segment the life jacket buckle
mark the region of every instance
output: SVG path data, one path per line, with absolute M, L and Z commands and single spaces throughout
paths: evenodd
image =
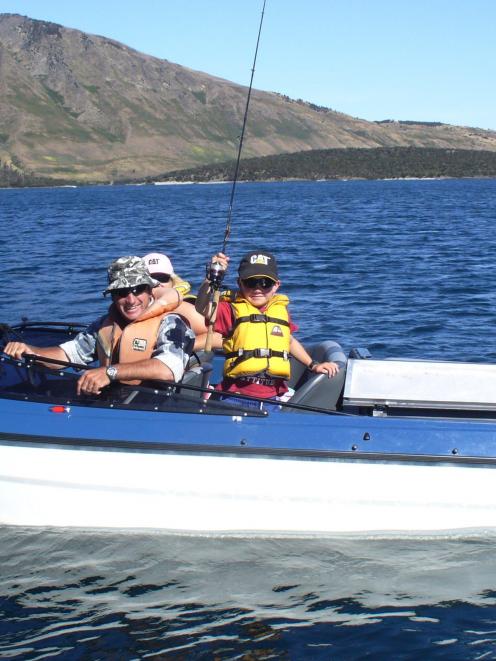
M 270 358 L 272 354 L 272 353 L 271 349 L 267 348 L 256 348 L 253 355 L 258 358 Z
M 251 323 L 255 323 L 266 322 L 268 317 L 264 314 L 260 314 L 254 313 L 249 315 L 249 319 Z

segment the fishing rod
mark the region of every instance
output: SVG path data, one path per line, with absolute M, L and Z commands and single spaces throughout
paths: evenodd
M 254 77 L 256 63 L 265 10 L 266 0 L 263 0 L 263 4 L 261 14 L 250 80 L 246 102 L 241 134 L 239 139 L 239 143 L 237 157 L 231 191 L 222 249 L 221 253 L 225 253 L 227 244 L 231 231 L 233 206 L 243 144 Z M 213 327 L 215 322 L 218 304 L 220 297 L 220 288 L 225 271 L 218 262 L 210 265 L 208 275 L 213 291 L 213 296 L 210 310 L 207 321 L 208 325 L 208 329 L 205 347 L 205 351 L 211 351 L 212 345 Z

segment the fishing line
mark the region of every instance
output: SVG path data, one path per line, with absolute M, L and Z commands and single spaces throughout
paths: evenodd
M 258 51 L 265 10 L 266 0 L 264 0 L 261 15 L 256 45 L 253 62 L 244 115 L 241 134 L 240 136 L 237 157 L 228 210 L 227 221 L 223 243 L 222 252 L 225 253 L 226 246 L 230 235 L 231 229 L 232 214 L 234 198 L 240 163 L 240 160 L 248 114 L 253 82 Z
M 225 231 L 221 253 L 225 253 L 226 247 L 231 231 L 232 215 L 235 192 L 245 131 L 246 126 L 258 51 L 265 10 L 266 0 L 263 3 L 259 26 L 252 68 L 240 138 L 234 175 L 232 184 Z M 215 322 L 218 304 L 220 299 L 220 287 L 224 275 L 224 271 L 219 263 L 214 262 L 208 266 L 207 276 L 211 284 L 213 291 L 213 296 L 211 302 L 210 310 L 207 317 L 207 323 L 208 327 L 205 345 L 205 351 L 210 352 L 212 347 L 213 331 L 213 327 Z

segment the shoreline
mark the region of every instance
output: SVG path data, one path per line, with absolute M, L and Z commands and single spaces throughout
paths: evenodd
M 474 179 L 496 179 L 496 175 L 452 176 L 442 176 L 436 177 L 432 176 L 378 177 L 355 177 L 309 178 L 294 177 L 253 179 L 238 179 L 235 185 L 258 183 L 290 183 L 294 182 L 321 183 L 364 181 L 429 181 Z M 131 182 L 127 181 L 99 182 L 84 182 L 67 184 L 12 186 L 0 186 L 0 190 L 52 189 L 74 189 L 92 187 L 145 186 L 173 186 L 196 185 L 232 185 L 233 180 L 221 180 L 217 179 L 207 180 L 183 180 L 155 181 L 139 181 Z
M 496 179 L 496 174 L 494 175 L 458 176 L 443 176 L 435 177 L 431 176 L 379 177 L 343 177 L 321 178 L 317 179 L 313 178 L 292 177 L 278 178 L 252 179 L 237 179 L 236 185 L 251 183 L 290 183 L 294 182 L 319 183 L 345 182 L 348 181 L 430 181 L 449 180 L 472 179 Z M 150 185 L 162 186 L 165 185 L 207 185 L 232 184 L 234 180 L 223 180 L 214 179 L 210 180 L 200 181 L 190 180 L 186 181 L 180 180 L 172 180 L 163 182 L 159 181 L 150 182 Z

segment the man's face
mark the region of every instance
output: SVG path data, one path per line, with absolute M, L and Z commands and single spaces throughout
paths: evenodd
M 276 292 L 280 285 L 280 280 L 275 281 L 267 277 L 261 276 L 253 276 L 243 279 L 239 279 L 238 282 L 242 296 L 252 304 L 255 308 L 261 308 L 265 306 Z
M 151 288 L 147 285 L 139 285 L 135 287 L 119 289 L 112 292 L 112 300 L 119 314 L 128 322 L 134 321 L 144 313 L 150 304 L 151 300 Z

